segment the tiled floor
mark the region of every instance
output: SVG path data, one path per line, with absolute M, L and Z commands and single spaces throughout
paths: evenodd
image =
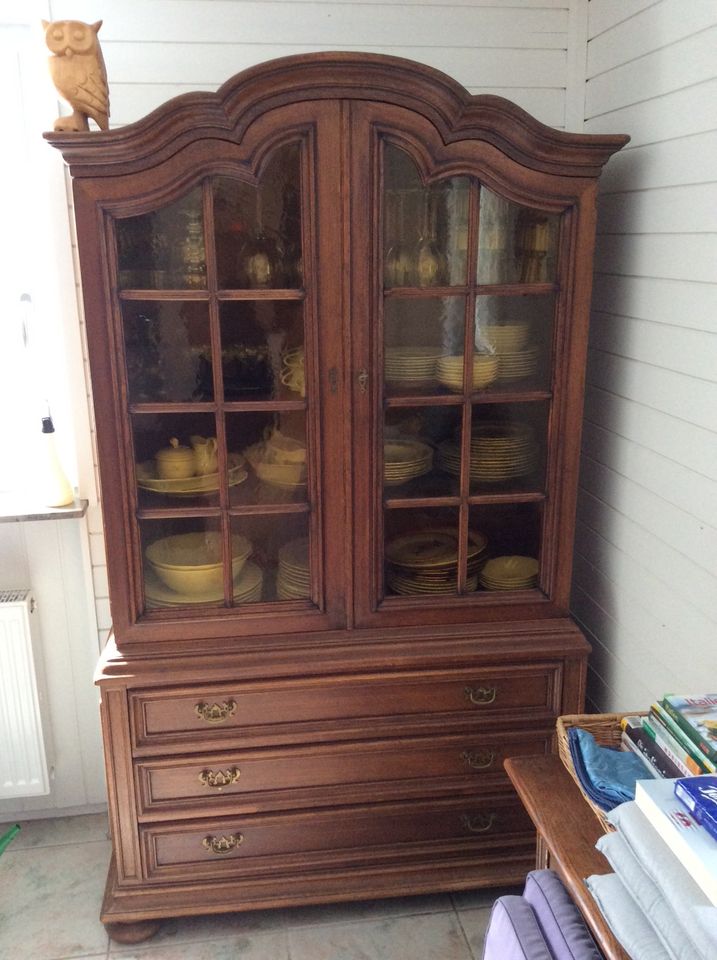
M 105 817 L 100 815 L 27 822 L 0 859 L 0 959 L 5 960 L 68 960 L 72 958 L 131 960 L 480 960 L 484 930 L 492 901 L 503 889 L 279 910 L 166 921 L 154 939 L 133 947 L 110 943 L 98 918 L 110 851 Z

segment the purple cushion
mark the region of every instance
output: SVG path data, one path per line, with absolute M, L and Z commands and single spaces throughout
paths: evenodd
M 523 896 L 531 906 L 549 948 L 556 960 L 603 960 L 602 954 L 598 949 L 582 917 L 558 875 L 550 869 L 530 872 L 527 877 Z
M 554 960 L 531 907 L 522 897 L 505 895 L 496 900 L 492 909 L 484 943 L 483 960 Z

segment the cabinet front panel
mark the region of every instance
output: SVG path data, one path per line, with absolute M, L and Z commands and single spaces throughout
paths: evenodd
M 388 718 L 396 722 L 402 719 L 451 716 L 464 720 L 497 720 L 540 712 L 548 717 L 556 711 L 560 669 L 553 664 L 429 673 L 320 679 L 312 682 L 295 681 L 203 687 L 181 692 L 138 691 L 130 693 L 134 746 L 158 750 L 180 741 L 185 750 L 240 740 L 247 747 L 259 742 L 296 742 L 297 737 L 312 740 L 312 735 L 331 734 L 334 724 L 343 732 L 351 722 L 360 729 L 366 722 Z
M 533 733 L 529 735 L 496 733 L 483 735 L 423 738 L 275 751 L 235 751 L 208 755 L 196 760 L 164 760 L 140 762 L 135 765 L 140 811 L 143 815 L 197 817 L 229 807 L 235 812 L 317 805 L 324 806 L 344 802 L 349 795 L 353 803 L 370 799 L 389 799 L 404 790 L 414 796 L 457 788 L 482 789 L 504 783 L 503 760 L 510 756 L 541 754 L 549 750 L 551 733 Z
M 314 869 L 340 863 L 360 865 L 379 860 L 405 861 L 413 857 L 425 857 L 427 849 L 458 854 L 503 842 L 524 840 L 533 828 L 517 797 L 497 796 L 478 799 L 439 800 L 357 808 L 346 807 L 333 811 L 280 815 L 235 816 L 177 827 L 166 825 L 139 827 L 147 879 L 161 880 L 184 876 L 189 868 L 195 880 L 234 876 L 253 876 Z

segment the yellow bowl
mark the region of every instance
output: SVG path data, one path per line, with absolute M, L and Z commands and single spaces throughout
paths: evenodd
M 522 322 L 510 322 L 502 324 L 489 324 L 482 330 L 485 339 L 498 353 L 513 352 L 519 351 L 526 344 L 530 334 L 530 323 Z
M 210 590 L 221 589 L 223 582 L 223 567 L 221 557 L 221 535 L 214 531 L 198 532 L 168 536 L 149 544 L 146 550 L 146 557 L 152 569 L 167 586 L 181 594 L 187 595 L 200 594 Z M 246 537 L 236 534 L 232 536 L 232 575 L 235 579 L 241 571 L 252 551 L 252 544 Z
M 250 460 L 252 466 L 260 480 L 270 484 L 278 485 L 283 487 L 303 484 L 306 480 L 307 472 L 306 463 L 289 463 L 285 464 L 267 463 L 258 460 L 254 461 Z

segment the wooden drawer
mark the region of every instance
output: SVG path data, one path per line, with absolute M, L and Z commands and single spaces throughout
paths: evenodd
M 544 754 L 549 750 L 551 731 L 535 731 L 530 735 L 496 733 L 482 736 L 466 735 L 336 744 L 294 748 L 222 752 L 198 758 L 146 760 L 135 763 L 139 813 L 146 818 L 193 817 L 226 812 L 238 813 L 340 804 L 413 797 L 459 789 L 466 791 L 507 783 L 502 761 L 508 756 Z
M 129 692 L 134 754 L 181 753 L 237 743 L 239 733 L 244 747 L 401 734 L 404 730 L 419 733 L 421 725 L 428 726 L 446 715 L 469 722 L 474 718 L 512 718 L 522 727 L 528 720 L 533 728 L 542 716 L 548 722 L 557 712 L 562 669 L 560 663 L 519 666 L 378 675 L 374 674 L 240 683 Z
M 163 881 L 191 876 L 194 881 L 223 879 L 231 876 L 260 877 L 270 874 L 275 877 L 340 865 L 347 867 L 380 862 L 404 862 L 413 858 L 425 859 L 431 849 L 443 856 L 452 851 L 458 856 L 486 845 L 499 846 L 512 839 L 523 842 L 533 827 L 516 796 L 497 795 L 479 799 L 465 798 L 347 807 L 289 814 L 235 816 L 180 824 L 141 825 L 140 838 L 145 875 L 148 880 Z

